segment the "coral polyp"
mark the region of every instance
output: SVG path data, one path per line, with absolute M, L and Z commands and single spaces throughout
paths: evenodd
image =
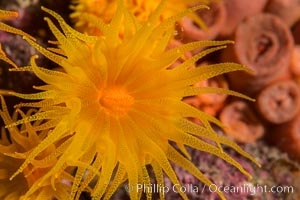
M 139 199 L 142 191 L 137 189 L 139 184 L 149 185 L 151 182 L 148 167 L 152 168 L 158 184 L 164 185 L 163 174 L 167 175 L 179 191 L 180 183 L 171 165 L 170 161 L 184 168 L 208 186 L 213 183 L 191 162 L 186 146 L 213 154 L 225 160 L 246 175 L 252 177 L 240 164 L 223 151 L 222 145 L 229 146 L 258 165 L 255 159 L 230 140 L 214 132 L 210 122 L 222 126 L 218 120 L 182 101 L 184 97 L 205 93 L 224 93 L 246 98 L 244 95 L 225 89 L 193 86 L 198 82 L 225 73 L 238 70 L 248 70 L 245 66 L 233 63 L 223 63 L 194 68 L 190 67 L 199 59 L 212 52 L 225 48 L 231 41 L 201 41 L 185 44 L 166 51 L 168 43 L 172 38 L 176 21 L 203 6 L 192 7 L 161 21 L 161 17 L 166 1 L 162 1 L 155 9 L 146 22 L 142 23 L 128 11 L 120 0 L 117 5 L 117 9 L 110 22 L 106 24 L 96 18 L 89 18 L 102 34 L 98 36 L 89 36 L 76 31 L 72 28 L 56 13 L 46 8 L 41 8 L 58 21 L 59 28 L 47 16 L 45 19 L 57 40 L 58 47 L 44 48 L 20 31 L 20 35 L 46 57 L 62 67 L 60 71 L 46 69 L 36 64 L 37 55 L 31 58 L 31 66 L 12 69 L 14 71 L 32 71 L 46 84 L 34 87 L 41 92 L 30 94 L 23 94 L 10 91 L 2 91 L 1 93 L 35 101 L 31 103 L 20 103 L 16 108 L 29 107 L 37 108 L 38 112 L 5 126 L 11 128 L 28 122 L 43 121 L 37 128 L 41 131 L 48 131 L 48 135 L 28 154 L 25 161 L 11 178 L 14 178 L 32 164 L 37 156 L 55 142 L 64 141 L 54 166 L 31 186 L 26 195 L 31 195 L 45 182 L 68 166 L 75 166 L 76 170 L 69 199 L 78 199 L 82 191 L 88 191 L 94 199 L 110 199 L 119 186 L 125 182 L 131 187 L 130 196 L 133 200 Z M 188 51 L 206 48 L 174 68 L 168 68 Z M 186 118 L 193 117 L 201 119 L 202 125 L 195 124 Z M 183 199 L 187 199 L 186 193 L 179 192 Z M 149 191 L 146 199 L 152 199 L 152 195 Z M 218 191 L 221 198 L 225 199 L 224 195 Z M 164 194 L 160 192 L 160 198 L 163 199 Z
M 91 34 L 99 33 L 96 27 L 83 15 L 89 14 L 94 15 L 100 18 L 105 23 L 109 23 L 113 17 L 115 12 L 117 8 L 118 0 L 73 0 L 72 3 L 71 8 L 73 12 L 70 16 L 75 21 L 75 27 L 79 30 L 83 32 L 87 32 Z M 125 0 L 124 3 L 126 8 L 141 22 L 146 22 L 151 15 L 154 11 L 156 7 L 160 4 L 161 0 L 148 1 L 146 0 Z M 166 2 L 166 7 L 160 14 L 160 20 L 163 20 L 176 14 L 181 11 L 186 9 L 192 6 L 199 5 L 204 5 L 208 4 L 211 0 L 184 0 L 186 1 L 178 0 L 171 0 Z M 202 19 L 195 13 L 191 11 L 188 15 L 195 23 L 202 27 L 206 27 Z
M 22 173 L 17 176 L 11 181 L 10 177 L 18 168 L 26 158 L 27 154 L 45 137 L 46 133 L 38 133 L 34 128 L 34 124 L 26 123 L 18 127 L 12 127 L 7 130 L 2 129 L 0 135 L 0 160 L 1 164 L 0 169 L 1 172 L 0 177 L 0 198 L 9 200 L 30 199 L 50 199 L 55 198 L 62 199 L 66 199 L 71 188 L 70 182 L 72 178 L 70 174 L 64 171 L 53 176 L 52 180 L 55 185 L 61 189 L 55 190 L 52 185 L 50 178 L 36 191 L 30 195 L 26 196 L 26 194 L 30 187 L 40 179 L 51 168 L 57 159 L 54 155 L 57 149 L 55 144 L 49 145 L 44 151 L 39 154 L 35 160 L 24 169 Z M 20 115 L 23 117 L 27 116 L 33 113 L 33 109 L 29 110 L 26 115 L 22 112 L 20 110 L 15 112 L 12 117 L 9 114 L 5 103 L 3 97 L 1 97 L 2 106 L 2 110 L 0 110 L 0 115 L 6 125 L 12 123 L 17 120 Z M 36 127 L 39 122 L 35 122 Z

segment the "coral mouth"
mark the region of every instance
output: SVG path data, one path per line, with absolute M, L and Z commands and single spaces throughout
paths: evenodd
M 122 116 L 126 114 L 130 109 L 134 103 L 134 98 L 130 95 L 128 93 L 125 89 L 117 87 L 113 87 L 105 90 L 104 91 L 100 99 L 100 102 L 103 107 L 111 114 L 117 116 Z

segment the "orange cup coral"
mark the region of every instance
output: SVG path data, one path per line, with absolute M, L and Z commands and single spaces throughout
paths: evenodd
M 89 19 L 102 32 L 101 36 L 90 36 L 80 33 L 69 27 L 59 15 L 48 9 L 42 8 L 59 22 L 61 30 L 47 17 L 45 19 L 58 42 L 58 48 L 45 49 L 28 37 L 23 38 L 44 55 L 63 68 L 62 72 L 47 69 L 37 66 L 35 60 L 37 56 L 32 57 L 30 66 L 14 69 L 16 71 L 32 71 L 47 84 L 35 88 L 43 91 L 33 94 L 25 94 L 3 91 L 6 95 L 13 95 L 21 98 L 41 101 L 29 103 L 21 103 L 16 107 L 34 107 L 38 109 L 37 113 L 5 126 L 9 128 L 31 121 L 41 120 L 46 121 L 41 130 L 50 130 L 48 136 L 31 151 L 25 161 L 12 177 L 17 176 L 29 166 L 39 154 L 55 142 L 67 137 L 67 145 L 60 149 L 61 155 L 57 156 L 57 162 L 39 181 L 33 184 L 28 194 L 35 192 L 40 185 L 59 172 L 67 165 L 77 167 L 69 199 L 79 199 L 81 191 L 88 190 L 94 199 L 109 199 L 121 184 L 127 180 L 131 189 L 130 196 L 133 200 L 139 199 L 142 191 L 136 186 L 150 184 L 150 177 L 146 167 L 152 167 L 158 184 L 164 186 L 163 173 L 167 175 L 179 191 L 180 184 L 176 175 L 171 166 L 170 161 L 181 166 L 207 185 L 213 184 L 192 163 L 184 146 L 187 146 L 216 155 L 225 160 L 246 175 L 252 177 L 240 164 L 223 151 L 222 144 L 230 147 L 259 165 L 254 158 L 242 150 L 237 144 L 213 131 L 210 122 L 221 125 L 217 119 L 183 102 L 183 97 L 206 93 L 224 93 L 248 98 L 238 93 L 221 88 L 195 87 L 194 83 L 225 73 L 238 70 L 248 70 L 243 66 L 232 63 L 223 63 L 205 66 L 200 68 L 190 68 L 196 61 L 211 52 L 225 48 L 231 41 L 201 41 L 185 44 L 166 51 L 167 44 L 172 38 L 175 22 L 182 17 L 202 7 L 198 6 L 187 9 L 178 14 L 161 21 L 160 17 L 165 5 L 166 0 L 159 4 L 147 21 L 143 24 L 124 7 L 123 1 L 119 0 L 117 9 L 110 22 L 106 24 L 94 17 Z M 204 47 L 208 47 L 174 68 L 168 68 L 187 52 Z M 204 126 L 192 123 L 187 117 L 199 118 Z M 187 199 L 186 193 L 180 192 L 183 199 Z M 151 193 L 147 193 L 147 199 L 152 199 Z M 179 150 L 169 143 L 173 141 Z M 222 193 L 218 192 L 221 198 L 226 199 Z M 125 34 L 120 38 L 120 30 Z M 160 198 L 163 199 L 164 194 L 160 192 Z M 212 141 L 208 143 L 200 138 Z M 95 179 L 97 184 L 91 184 Z
M 70 183 L 72 178 L 70 174 L 63 171 L 52 177 L 52 180 L 49 179 L 41 185 L 39 189 L 30 195 L 26 194 L 32 185 L 38 181 L 54 164 L 56 160 L 56 156 L 53 155 L 57 153 L 57 147 L 53 144 L 48 146 L 46 150 L 40 153 L 35 160 L 24 169 L 22 173 L 11 179 L 13 172 L 17 170 L 25 159 L 28 154 L 30 154 L 31 149 L 38 145 L 45 136 L 47 132 L 39 133 L 33 128 L 38 126 L 38 122 L 35 122 L 35 124 L 25 123 L 20 128 L 16 127 L 12 127 L 7 130 L 3 129 L 0 134 L 0 191 L 0 199 L 14 200 L 25 199 L 25 200 L 32 199 L 50 199 L 54 198 L 63 199 L 67 199 L 71 187 Z M 18 117 L 18 112 L 25 118 L 25 114 L 20 111 L 14 113 L 13 117 L 10 116 L 6 107 L 3 97 L 1 97 L 2 105 L 2 110 L 0 110 L 0 115 L 6 125 L 14 122 Z M 33 110 L 32 108 L 27 114 L 28 115 L 32 114 Z M 60 189 L 59 190 L 55 190 L 54 186 Z
M 109 23 L 113 17 L 115 13 L 117 8 L 118 0 L 73 0 L 72 3 L 71 8 L 74 12 L 69 16 L 74 20 L 76 29 L 81 31 L 90 33 L 90 34 L 100 32 L 96 31 L 98 30 L 90 21 L 86 19 L 83 15 L 90 14 L 94 15 L 100 18 L 105 23 Z M 125 0 L 124 3 L 129 12 L 133 14 L 137 18 L 139 22 L 146 22 L 151 15 L 154 11 L 156 7 L 160 4 L 161 0 L 154 0 L 150 1 L 144 0 Z M 181 11 L 193 6 L 201 4 L 207 4 L 212 0 L 168 0 L 166 7 L 160 14 L 160 20 L 163 20 L 176 14 Z M 191 12 L 188 16 L 197 24 L 202 27 L 206 27 L 202 19 L 195 13 Z

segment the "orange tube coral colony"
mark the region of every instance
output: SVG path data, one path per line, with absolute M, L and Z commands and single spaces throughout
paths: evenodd
M 214 132 L 210 124 L 211 122 L 222 126 L 218 120 L 182 101 L 184 97 L 207 93 L 224 93 L 250 99 L 243 95 L 226 89 L 194 86 L 197 82 L 225 73 L 238 70 L 248 70 L 244 66 L 233 63 L 220 63 L 197 68 L 190 68 L 197 60 L 210 53 L 224 48 L 231 41 L 201 41 L 185 44 L 166 51 L 167 44 L 173 36 L 175 22 L 184 16 L 204 7 L 200 5 L 185 10 L 162 21 L 160 17 L 164 9 L 166 1 L 160 3 L 145 23 L 141 24 L 123 5 L 123 1 L 119 0 L 116 12 L 108 24 L 103 23 L 99 18 L 89 16 L 89 20 L 100 30 L 102 36 L 90 36 L 80 33 L 69 27 L 59 15 L 47 8 L 41 8 L 58 21 L 61 31 L 47 16 L 45 19 L 58 42 L 57 48 L 46 49 L 19 31 L 28 42 L 48 58 L 62 67 L 62 72 L 46 69 L 36 65 L 36 55 L 31 58 L 31 66 L 13 69 L 15 71 L 32 71 L 46 84 L 35 88 L 42 91 L 32 94 L 22 94 L 14 92 L 0 91 L 5 94 L 40 102 L 22 103 L 15 107 L 35 107 L 38 112 L 6 126 L 8 129 L 27 122 L 41 120 L 46 121 L 41 131 L 49 131 L 47 136 L 27 155 L 26 160 L 11 178 L 14 178 L 32 164 L 37 156 L 54 143 L 66 138 L 66 144 L 61 148 L 55 164 L 43 177 L 33 184 L 27 194 L 31 195 L 44 183 L 67 166 L 77 166 L 69 199 L 79 199 L 80 193 L 85 190 L 89 191 L 94 199 L 109 199 L 121 184 L 126 181 L 131 189 L 130 196 L 133 200 L 139 199 L 141 192 L 136 187 L 141 184 L 150 185 L 150 177 L 146 167 L 152 167 L 158 184 L 164 186 L 163 173 L 167 175 L 179 191 L 180 183 L 171 165 L 170 161 L 184 168 L 208 186 L 212 183 L 191 161 L 185 147 L 187 146 L 213 154 L 225 160 L 246 175 L 252 177 L 239 163 L 222 150 L 222 145 L 229 146 L 258 165 L 254 158 L 229 139 Z M 168 68 L 187 52 L 204 47 L 208 47 L 174 68 Z M 200 119 L 203 125 L 198 125 L 186 119 L 192 117 Z M 185 193 L 179 192 L 183 199 L 188 199 Z M 170 141 L 174 142 L 179 150 L 170 145 Z M 147 193 L 147 199 L 152 199 L 151 193 Z M 226 199 L 222 193 L 217 192 L 221 198 Z M 165 195 L 160 192 L 160 200 Z M 123 36 L 119 37 L 122 30 Z

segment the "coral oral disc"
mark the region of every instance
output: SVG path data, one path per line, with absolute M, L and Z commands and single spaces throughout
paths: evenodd
M 117 87 L 113 87 L 105 90 L 104 91 L 100 100 L 101 105 L 111 114 L 117 116 L 122 116 L 126 114 L 130 109 L 134 103 L 134 98 L 130 95 L 128 93 L 125 89 Z

